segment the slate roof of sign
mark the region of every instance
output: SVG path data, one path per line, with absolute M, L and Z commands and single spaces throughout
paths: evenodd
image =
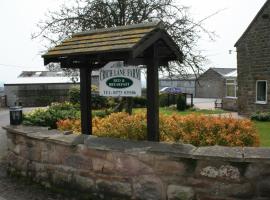
M 166 31 L 163 26 L 161 22 L 152 22 L 150 23 L 145 23 L 126 26 L 122 26 L 111 28 L 101 29 L 74 34 L 71 38 L 64 40 L 61 44 L 56 46 L 48 51 L 47 53 L 42 56 L 44 59 L 45 65 L 51 62 L 61 62 L 61 59 L 65 59 L 69 57 L 81 55 L 90 55 L 88 56 L 97 55 L 101 55 L 106 53 L 117 52 L 127 52 L 132 55 L 133 58 L 137 57 L 147 48 L 152 44 L 157 40 L 161 38 L 165 44 L 162 48 L 166 48 L 167 52 L 165 50 L 166 55 L 165 57 L 169 60 L 182 60 L 182 53 L 179 48 L 172 39 Z M 106 56 L 101 58 L 106 60 Z

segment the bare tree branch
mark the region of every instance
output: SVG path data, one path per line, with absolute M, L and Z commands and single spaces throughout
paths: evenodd
M 162 72 L 171 74 L 180 73 L 178 74 L 188 73 L 190 70 L 197 74 L 202 70 L 206 59 L 198 50 L 198 41 L 202 38 L 202 33 L 207 34 L 207 35 L 211 41 L 215 38 L 215 34 L 204 27 L 203 24 L 206 20 L 222 11 L 220 10 L 198 21 L 193 20 L 189 13 L 189 8 L 177 5 L 177 0 L 73 0 L 74 3 L 64 4 L 57 10 L 48 12 L 46 17 L 38 25 L 38 31 L 31 36 L 35 39 L 39 38 L 49 47 L 54 46 L 72 35 L 73 33 L 87 30 L 139 23 L 157 20 L 161 20 L 172 37 L 179 46 L 184 55 L 184 59 L 183 63 L 178 63 L 170 64 L 170 67 L 166 67 L 160 68 Z M 68 74 L 73 75 L 73 73 Z

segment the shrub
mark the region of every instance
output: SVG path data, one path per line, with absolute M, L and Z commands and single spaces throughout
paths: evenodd
M 49 127 L 53 129 L 57 128 L 56 122 L 60 120 L 67 119 L 79 119 L 80 117 L 80 105 L 78 104 L 74 104 L 67 102 L 63 102 L 65 103 L 53 103 L 47 108 L 42 108 L 36 109 L 33 111 L 23 116 L 23 124 L 27 125 L 38 126 L 42 126 Z M 92 111 L 92 116 L 95 117 L 99 117 L 101 118 L 111 114 L 112 110 L 98 110 L 96 111 Z
M 169 107 L 173 105 L 177 105 L 177 110 L 182 111 L 183 111 L 191 107 L 192 106 L 188 106 L 184 94 L 166 94 L 164 93 L 159 95 L 159 103 L 160 107 Z
M 183 111 L 187 109 L 187 105 L 185 96 L 183 95 L 178 95 L 177 98 L 177 110 L 179 111 Z
M 56 123 L 58 121 L 62 119 L 69 119 L 67 118 L 73 119 L 77 119 L 80 117 L 80 113 L 77 106 L 72 104 L 68 102 L 63 102 L 65 103 L 53 103 L 47 108 L 40 109 L 36 109 L 33 111 L 23 116 L 23 124 L 27 125 L 44 126 L 52 128 L 57 128 Z
M 96 117 L 103 118 L 111 114 L 112 112 L 113 111 L 109 109 L 107 110 L 100 110 L 92 111 L 92 117 Z
M 168 106 L 176 104 L 176 96 L 174 95 L 168 94 L 162 93 L 164 94 L 160 94 L 159 97 L 159 101 L 160 107 L 168 107 Z
M 252 113 L 251 118 L 252 120 L 263 121 L 270 121 L 270 112 L 258 112 L 253 114 Z
M 147 99 L 144 97 L 134 97 L 133 100 L 133 104 L 135 108 L 145 108 L 147 105 Z
M 106 97 L 101 96 L 97 95 L 93 95 L 91 100 L 92 102 L 92 109 L 96 109 L 107 108 L 108 106 L 108 102 Z
M 180 142 L 189 143 L 198 146 L 218 145 L 227 146 L 259 146 L 259 139 L 258 134 L 253 124 L 250 120 L 238 120 L 230 118 L 190 115 L 185 116 L 175 115 L 160 115 L 160 137 L 161 141 L 172 142 Z M 147 137 L 146 132 L 147 128 L 146 118 L 144 113 L 140 113 L 132 115 L 129 115 L 125 113 L 114 113 L 104 118 L 94 118 L 92 123 L 93 127 L 93 134 L 97 136 L 106 137 L 112 137 L 128 139 L 142 140 L 146 140 Z M 78 120 L 66 119 L 68 120 L 60 120 L 57 124 L 59 130 L 72 130 L 76 133 L 80 133 L 80 121 Z
M 97 87 L 93 85 L 91 86 L 92 96 L 92 100 L 91 98 L 92 104 L 92 108 L 94 109 L 107 108 L 108 106 L 108 102 L 106 98 L 106 97 L 101 96 L 97 95 Z M 80 86 L 73 86 L 75 87 L 71 87 L 68 93 L 69 99 L 71 103 L 75 104 L 79 104 L 80 102 Z
M 69 99 L 70 102 L 74 104 L 76 104 L 80 103 L 80 87 L 78 86 L 74 86 L 70 88 L 68 93 Z

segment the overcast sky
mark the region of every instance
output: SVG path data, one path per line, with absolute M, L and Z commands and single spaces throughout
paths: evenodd
M 0 0 L 0 23 L 1 27 L 0 38 L 0 82 L 8 82 L 14 80 L 22 70 L 44 70 L 43 62 L 40 53 L 45 48 L 36 40 L 31 40 L 31 33 L 35 32 L 38 21 L 43 18 L 48 9 L 56 9 L 62 1 L 58 0 Z M 256 14 L 265 2 L 265 0 L 177 0 L 179 4 L 182 4 L 190 7 L 190 13 L 194 19 L 199 20 L 214 13 L 219 10 L 223 11 L 207 20 L 204 24 L 207 29 L 214 31 L 218 36 L 215 42 L 209 41 L 206 37 L 201 40 L 199 45 L 204 54 L 208 56 L 209 62 L 206 67 L 236 67 L 236 53 L 228 54 L 229 50 L 234 50 L 234 44 L 242 34 Z

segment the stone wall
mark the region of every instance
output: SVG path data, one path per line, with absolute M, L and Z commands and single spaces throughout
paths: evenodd
M 161 200 L 239 200 L 244 199 L 263 200 L 270 199 L 270 148 L 233 148 L 216 146 L 197 148 L 191 145 L 147 142 L 140 142 L 88 136 L 65 135 L 59 132 L 40 128 L 19 126 L 6 127 L 8 138 L 8 154 L 7 161 L 10 174 L 26 177 L 48 188 L 64 189 L 77 195 L 77 199 L 104 199 Z
M 224 97 L 226 94 L 226 84 L 225 79 L 220 74 L 216 72 L 212 69 L 209 69 L 197 79 L 196 84 L 196 89 L 195 96 L 198 98 L 216 98 L 220 99 Z
M 245 34 L 236 45 L 237 49 L 237 57 L 238 79 L 238 101 L 239 113 L 243 115 L 250 115 L 255 112 L 260 111 L 270 111 L 270 43 L 267 41 L 270 41 L 270 19 L 269 15 L 270 11 L 270 2 L 268 1 L 264 8 L 254 21 Z M 256 103 L 256 80 L 267 80 L 268 84 L 268 100 L 267 104 L 260 104 Z M 268 15 L 268 17 L 264 16 Z
M 237 98 L 232 98 L 226 97 L 222 99 L 223 107 L 224 110 L 233 111 L 237 111 L 238 109 L 238 107 Z

